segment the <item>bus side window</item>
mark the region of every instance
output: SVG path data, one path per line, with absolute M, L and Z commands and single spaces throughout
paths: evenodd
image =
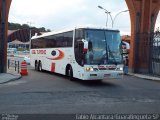
M 73 39 L 73 31 L 69 31 L 69 32 L 64 33 L 64 43 L 63 43 L 65 47 L 72 47 Z

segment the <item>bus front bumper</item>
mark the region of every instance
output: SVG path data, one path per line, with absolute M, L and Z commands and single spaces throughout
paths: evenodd
M 99 72 L 86 72 L 81 74 L 81 79 L 84 80 L 96 80 L 111 79 L 122 79 L 123 75 L 123 71 L 112 71 L 108 72 L 107 70 L 107 72 L 105 71 L 101 72 L 103 71 Z

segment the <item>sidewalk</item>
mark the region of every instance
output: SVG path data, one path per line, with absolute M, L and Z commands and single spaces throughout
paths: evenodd
M 9 70 L 7 67 L 7 73 L 0 73 L 0 84 L 6 83 L 12 81 L 20 79 L 21 77 L 20 72 L 19 74 L 17 70 L 15 71 L 14 65 L 15 57 L 18 58 L 24 58 L 26 61 L 27 62 L 30 60 L 28 59 L 30 58 L 26 57 L 30 55 L 28 53 L 22 54 L 9 54 L 8 52 L 7 57 L 7 59 L 9 59 L 13 62 L 10 62 L 10 65 Z
M 0 73 L 0 84 L 6 83 L 12 81 L 17 80 L 21 78 L 21 76 L 18 72 L 11 68 L 9 69 L 7 69 L 7 73 Z
M 160 81 L 160 76 L 156 76 L 147 74 L 148 75 L 134 73 L 128 73 L 129 75 L 137 77 L 144 79 L 156 81 Z

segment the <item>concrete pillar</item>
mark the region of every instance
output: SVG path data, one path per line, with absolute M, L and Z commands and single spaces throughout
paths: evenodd
M 4 73 L 8 70 L 6 69 L 7 67 L 7 39 L 8 23 L 8 17 L 9 9 L 11 1 L 12 0 L 0 0 L 0 73 Z
M 127 5 L 130 13 L 131 25 L 131 41 L 130 43 L 131 45 L 129 59 L 129 71 L 131 72 L 146 73 L 150 72 L 151 64 L 151 51 L 152 39 L 156 20 L 158 13 L 160 9 L 160 0 L 126 0 Z

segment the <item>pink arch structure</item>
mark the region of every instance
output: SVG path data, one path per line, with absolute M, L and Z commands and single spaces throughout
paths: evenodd
M 155 22 L 157 18 L 158 13 L 160 9 L 160 0 L 125 0 L 127 4 L 130 13 L 131 25 L 131 48 L 129 58 L 129 68 L 131 72 L 149 72 L 148 70 L 149 66 L 150 46 L 149 48 L 151 34 L 153 31 L 155 26 Z M 8 25 L 7 27 L 8 19 L 8 15 L 11 2 L 11 0 L 0 0 L 0 73 L 6 72 L 7 60 L 7 35 Z M 139 50 L 138 52 L 135 50 Z

